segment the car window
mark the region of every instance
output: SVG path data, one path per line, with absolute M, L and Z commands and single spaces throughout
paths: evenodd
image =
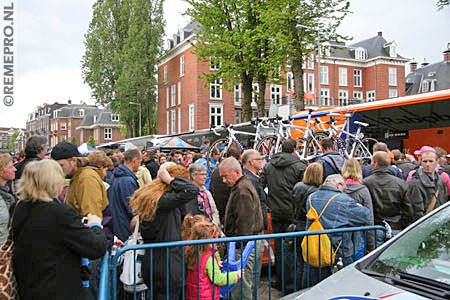
M 385 274 L 387 278 L 394 278 L 402 274 L 414 275 L 433 280 L 450 285 L 450 206 L 420 223 L 414 228 L 401 237 L 384 250 L 377 258 L 364 268 L 378 274 Z

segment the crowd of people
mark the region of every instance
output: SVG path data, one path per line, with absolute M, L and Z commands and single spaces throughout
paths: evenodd
M 140 232 L 144 243 L 260 235 L 268 228 L 268 212 L 270 212 L 273 233 L 308 230 L 312 221 L 306 216 L 311 207 L 316 210 L 325 229 L 373 225 L 385 225 L 389 232 L 348 233 L 331 237 L 332 247 L 339 249 L 339 259 L 344 266 L 363 256 L 422 216 L 448 201 L 450 192 L 448 154 L 443 148 L 424 146 L 410 155 L 396 149 L 390 151 L 385 143 L 375 143 L 371 162 L 364 165 L 354 159 L 345 159 L 333 149 L 331 140 L 323 140 L 324 154 L 315 162 L 302 162 L 296 152 L 297 142 L 290 139 L 283 142 L 281 150 L 265 164 L 259 152 L 251 149 L 242 152 L 236 144 L 227 149 L 226 159 L 219 161 L 220 153 L 214 152 L 207 159 L 208 141 L 202 145 L 200 153 L 175 150 L 168 154 L 131 148 L 124 152 L 114 149 L 93 152 L 83 157 L 74 144 L 60 141 L 49 154 L 46 137 L 34 136 L 27 140 L 24 157 L 15 163 L 9 154 L 0 154 L 0 244 L 7 238 L 9 226 L 14 240 L 14 270 L 21 299 L 97 299 L 101 259 L 106 251 L 122 246 L 132 235 L 132 223 L 138 216 Z M 142 261 L 143 278 L 147 287 L 152 286 L 153 299 L 180 299 L 184 281 L 186 299 L 219 299 L 218 285 L 238 284 L 231 294 L 232 299 L 256 299 L 264 246 L 263 240 L 257 240 L 245 268 L 223 275 L 220 271 L 223 253 L 209 244 L 198 247 L 154 249 L 151 256 L 148 250 Z M 333 266 L 314 268 L 304 261 L 299 247 L 296 253 L 281 248 L 287 244 L 277 239 L 275 243 L 275 273 L 272 278 L 272 286 L 280 290 L 283 279 L 286 292 L 312 285 L 331 274 Z M 240 259 L 242 243 L 237 243 L 236 259 Z M 133 296 L 124 291 L 123 300 Z M 148 297 L 148 291 L 143 290 L 141 297 Z

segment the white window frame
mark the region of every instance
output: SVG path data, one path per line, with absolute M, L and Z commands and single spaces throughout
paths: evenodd
M 344 106 L 348 105 L 348 98 L 349 100 L 348 94 L 348 90 L 339 90 L 338 93 L 339 106 Z
M 189 131 L 195 130 L 195 106 L 194 104 L 190 104 L 188 107 L 189 115 Z
M 222 80 L 221 78 L 217 78 L 216 80 L 210 83 L 210 99 L 215 100 L 222 100 Z
M 112 140 L 112 128 L 104 128 L 104 140 Z
M 168 86 L 166 89 L 166 108 L 169 108 L 170 106 L 170 90 Z
M 393 67 L 389 67 L 389 86 L 397 86 L 397 68 Z
M 65 141 L 68 142 L 67 137 L 66 135 L 61 135 L 61 141 Z
M 67 130 L 67 123 L 65 122 L 61 122 L 61 128 L 60 126 L 61 130 Z
M 177 110 L 173 109 L 171 111 L 171 133 L 174 134 L 176 133 L 176 111 Z
M 338 69 L 339 75 L 339 86 L 347 86 L 348 82 L 347 68 L 339 67 L 339 71 Z
M 224 120 L 223 119 L 223 105 L 221 104 L 210 104 L 209 111 L 209 115 L 210 125 L 213 126 L 218 126 L 223 125 Z M 220 112 L 217 111 L 219 108 Z
M 282 89 L 281 85 L 270 84 L 270 94 L 271 104 L 280 105 L 282 104 Z
M 320 66 L 320 83 L 323 84 L 329 84 L 328 70 L 328 66 Z
M 166 134 L 169 134 L 170 132 L 170 113 L 168 109 L 166 112 Z
M 234 101 L 235 105 L 241 105 L 242 93 L 242 85 L 240 84 L 234 86 Z
M 306 91 L 308 91 L 312 93 L 314 93 L 315 88 L 314 87 L 315 81 L 314 83 L 315 79 L 314 73 L 308 73 L 307 76 L 307 87 Z
M 367 102 L 372 102 L 376 100 L 376 92 L 375 90 L 371 90 L 366 92 L 366 96 Z
M 180 77 L 184 76 L 185 74 L 185 58 L 183 54 L 181 57 L 180 55 Z
M 361 47 L 360 47 L 355 50 L 355 59 L 362 60 L 366 60 L 367 58 L 367 53 L 366 49 L 365 49 Z
M 312 52 L 310 55 L 309 53 L 307 65 L 308 69 L 313 70 L 314 70 L 314 55 Z
M 177 123 L 178 127 L 177 128 L 179 134 L 181 131 L 181 109 L 179 106 L 177 109 Z
M 163 82 L 166 83 L 168 82 L 168 67 L 166 64 L 163 68 Z
M 118 114 L 111 114 L 111 121 L 115 122 L 119 122 L 120 120 L 120 115 Z M 96 117 L 95 115 L 94 117 Z
M 176 85 L 174 84 L 172 85 L 171 86 L 171 106 L 175 106 L 176 104 Z
M 84 116 L 85 114 L 85 110 L 83 109 L 79 109 L 79 114 L 80 116 Z
M 178 84 L 178 88 L 177 92 L 178 96 L 178 104 L 180 105 L 182 101 L 181 86 L 181 81 L 179 81 Z
M 239 110 L 235 110 L 234 113 L 234 123 L 236 124 L 241 123 L 241 111 Z
M 362 87 L 362 70 L 360 69 L 354 69 L 353 72 L 353 77 L 354 87 Z
M 218 63 L 214 62 L 214 58 L 210 57 L 210 65 L 209 67 L 211 71 L 215 71 L 219 70 L 220 66 L 220 62 Z
M 397 98 L 398 96 L 398 90 L 396 89 L 389 89 L 389 98 Z
M 321 88 L 321 97 L 322 106 L 330 106 L 331 99 L 330 98 L 330 90 L 327 88 Z
M 353 99 L 358 100 L 363 100 L 363 92 L 361 91 L 353 91 Z

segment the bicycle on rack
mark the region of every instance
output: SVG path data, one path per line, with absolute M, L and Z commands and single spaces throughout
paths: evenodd
M 249 136 L 254 138 L 253 145 L 256 145 L 263 137 L 263 132 L 262 128 L 268 128 L 268 125 L 264 125 L 265 123 L 270 122 L 268 118 L 261 118 L 257 117 L 256 119 L 252 120 L 252 124 L 257 128 L 255 133 L 243 131 L 235 130 L 233 124 L 226 123 L 223 125 L 216 126 L 213 128 L 211 128 L 215 135 L 222 136 L 222 134 L 218 131 L 222 130 L 226 130 L 227 136 L 216 140 L 211 144 L 206 154 L 206 159 L 208 167 L 212 173 L 213 167 L 210 159 L 212 155 L 213 149 L 217 149 L 220 154 L 220 160 L 224 159 L 227 151 L 230 146 L 234 143 L 240 147 L 242 151 L 247 149 L 239 140 L 235 135 L 242 135 Z
M 267 162 L 275 154 L 281 151 L 281 145 L 285 139 L 291 138 L 291 129 L 297 132 L 302 136 L 301 139 L 296 139 L 299 146 L 300 147 L 298 153 L 300 159 L 308 161 L 320 155 L 322 149 L 319 143 L 320 141 L 314 137 L 314 133 L 315 131 L 312 125 L 314 122 L 311 117 L 311 113 L 315 110 L 311 108 L 308 111 L 308 117 L 305 126 L 298 126 L 291 123 L 292 120 L 283 120 L 279 117 L 272 121 L 271 125 L 276 131 L 276 135 L 268 135 L 261 139 L 255 148 Z M 305 142 L 309 140 L 309 144 Z
M 329 113 L 330 120 L 326 122 L 316 121 L 321 123 L 330 125 L 327 131 L 315 132 L 315 139 L 308 140 L 307 143 L 315 143 L 324 139 L 325 138 L 331 138 L 335 146 L 335 149 L 341 153 L 346 159 L 351 158 L 355 158 L 361 162 L 365 162 L 371 159 L 372 155 L 370 150 L 374 144 L 378 142 L 375 138 L 365 137 L 361 129 L 370 125 L 364 122 L 354 121 L 353 123 L 358 126 L 356 132 L 352 133 L 347 129 L 346 129 L 350 115 L 345 115 L 346 119 L 344 125 L 339 128 L 336 124 L 336 117 L 341 114 Z M 346 135 L 345 142 L 341 137 L 342 133 Z

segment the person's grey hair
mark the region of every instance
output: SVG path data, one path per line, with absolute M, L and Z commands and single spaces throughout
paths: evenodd
M 227 158 L 220 163 L 219 168 L 225 166 L 230 170 L 242 170 L 241 166 L 239 162 L 236 158 L 232 157 L 228 157 L 230 158 Z
M 190 165 L 188 169 L 190 175 L 194 174 L 199 173 L 206 170 L 206 167 L 202 164 L 198 163 L 194 163 Z
M 378 151 L 381 151 L 388 152 L 388 148 L 386 143 L 380 142 L 378 142 L 373 145 L 373 152 L 371 153 L 374 153 Z
M 27 141 L 26 143 L 25 150 L 26 157 L 34 157 L 42 151 L 44 146 L 47 144 L 47 138 L 43 136 L 31 136 Z
M 247 164 L 258 155 L 258 151 L 257 151 L 253 149 L 248 149 L 244 151 L 242 155 L 242 164 L 245 165 Z
M 322 185 L 331 186 L 335 187 L 339 183 L 344 185 L 345 183 L 345 181 L 343 177 L 339 174 L 334 174 L 327 176 L 327 177 Z

